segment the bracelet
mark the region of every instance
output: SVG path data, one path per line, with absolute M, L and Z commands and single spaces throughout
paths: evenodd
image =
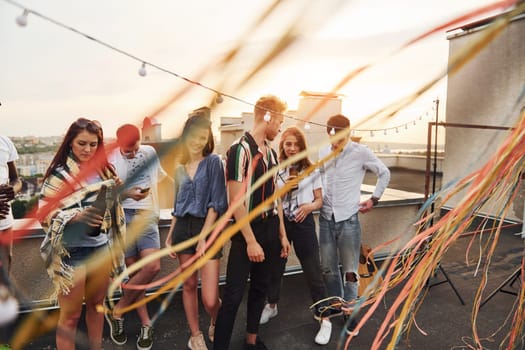
M 370 200 L 372 200 L 373 204 L 373 206 L 376 206 L 378 204 L 379 200 L 379 198 L 372 196 L 371 195 Z

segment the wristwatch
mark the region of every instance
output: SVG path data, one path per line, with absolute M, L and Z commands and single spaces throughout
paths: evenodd
M 373 204 L 373 206 L 376 206 L 378 204 L 379 200 L 379 198 L 372 196 L 371 195 L 370 200 L 372 200 Z

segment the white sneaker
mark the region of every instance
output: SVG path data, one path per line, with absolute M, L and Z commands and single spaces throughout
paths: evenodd
M 320 328 L 315 338 L 315 343 L 321 345 L 327 345 L 330 340 L 332 329 L 332 324 L 329 320 L 323 319 L 320 324 Z
M 188 342 L 187 347 L 191 350 L 208 350 L 208 349 L 205 342 L 204 337 L 202 333 L 199 333 L 199 334 L 195 336 L 191 336 Z
M 277 305 L 273 308 L 268 304 L 266 304 L 262 312 L 260 320 L 260 324 L 264 324 L 266 323 L 272 318 L 278 315 L 278 312 Z

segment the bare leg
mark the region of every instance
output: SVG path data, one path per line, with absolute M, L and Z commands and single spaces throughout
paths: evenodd
M 86 280 L 86 271 L 84 267 L 76 267 L 74 273 L 74 285 L 71 289 L 68 295 L 59 294 L 58 299 L 60 310 L 56 334 L 56 342 L 57 350 L 75 350 L 75 341 L 78 322 L 81 316 Z
M 202 286 L 201 291 L 202 301 L 205 309 L 208 314 L 211 318 L 213 324 L 215 324 L 215 319 L 216 321 L 218 311 L 220 307 L 219 290 L 218 283 L 219 285 L 219 267 L 220 269 L 219 259 L 209 260 L 200 270 L 201 274 L 201 280 Z
M 90 350 L 100 350 L 102 347 L 102 341 L 104 321 L 104 314 L 97 311 L 97 306 L 102 305 L 110 282 L 110 273 L 109 264 L 103 264 L 95 270 L 88 273 L 86 278 L 85 293 L 86 297 L 85 301 L 86 305 L 86 321 L 90 346 Z
M 157 260 L 144 266 L 131 277 L 128 283 L 132 285 L 141 285 L 150 283 L 153 280 L 160 270 L 160 260 Z M 122 297 L 116 305 L 114 309 L 113 315 L 118 318 L 122 316 L 119 312 L 119 310 L 128 306 L 135 302 L 145 297 L 145 290 L 137 290 L 125 289 Z M 146 305 L 143 305 L 137 308 L 137 312 L 143 325 L 148 325 L 151 323 Z M 155 248 L 145 249 L 140 252 L 140 259 L 159 250 Z M 135 257 L 126 258 L 126 265 L 129 266 L 139 260 Z
M 195 272 L 189 277 L 184 281 L 183 288 L 183 304 L 187 320 L 192 336 L 197 336 L 200 332 L 199 322 L 198 305 L 198 294 L 197 290 L 198 282 L 198 272 Z M 189 254 L 180 254 L 179 257 L 181 266 L 193 256 Z

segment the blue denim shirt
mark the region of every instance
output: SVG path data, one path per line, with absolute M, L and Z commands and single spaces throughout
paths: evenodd
M 210 154 L 203 159 L 199 164 L 193 179 L 188 176 L 183 165 L 179 165 L 175 171 L 175 193 L 174 208 L 172 215 L 178 217 L 182 217 L 188 215 L 201 218 L 205 218 L 209 208 L 212 208 L 221 215 L 227 210 L 227 201 L 225 179 L 223 164 L 219 156 L 215 154 Z

